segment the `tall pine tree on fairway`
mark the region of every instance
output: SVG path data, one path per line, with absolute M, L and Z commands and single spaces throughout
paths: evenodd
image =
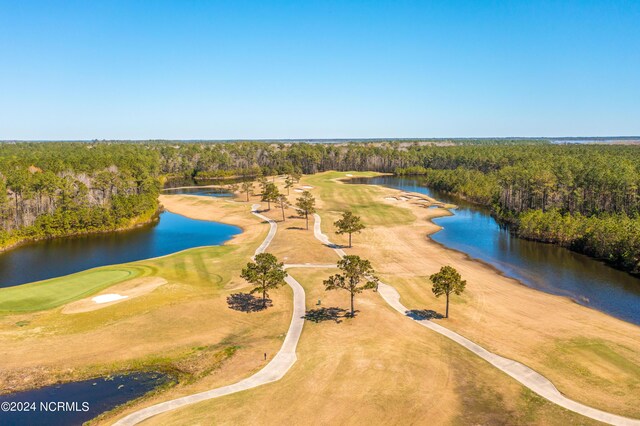
M 290 193 L 290 189 L 294 184 L 293 178 L 291 176 L 287 176 L 285 179 L 285 187 L 287 190 L 287 195 L 291 194 Z
M 253 189 L 253 182 L 248 180 L 244 180 L 241 184 L 242 191 L 246 193 L 246 201 L 249 202 L 249 198 Z
M 279 194 L 276 201 L 278 205 L 281 209 L 283 223 L 285 220 L 285 214 L 284 210 L 289 207 L 289 204 L 287 196 L 283 194 Z
M 267 253 L 262 253 L 255 256 L 255 262 L 249 262 L 246 267 L 241 271 L 241 277 L 250 283 L 257 286 L 251 290 L 251 294 L 261 292 L 262 294 L 263 308 L 265 308 L 269 290 L 274 289 L 284 284 L 284 280 L 288 275 L 283 267 L 283 263 L 279 263 L 277 259 L 273 254 Z
M 452 267 L 447 265 L 442 267 L 439 272 L 430 276 L 430 279 L 433 284 L 432 290 L 435 296 L 439 297 L 444 294 L 446 297 L 446 307 L 445 318 L 448 318 L 449 306 L 449 297 L 451 293 L 459 295 L 464 291 L 466 285 L 466 281 L 461 279 L 460 274 Z
M 342 218 L 333 223 L 336 228 L 336 234 L 340 235 L 345 233 L 349 235 L 349 248 L 353 247 L 352 246 L 352 233 L 360 233 L 365 227 L 361 220 L 360 216 L 356 216 L 351 212 L 342 212 Z
M 270 203 L 273 202 L 277 201 L 278 198 L 280 194 L 278 189 L 276 185 L 273 183 L 266 183 L 266 184 L 263 191 L 262 197 L 262 201 L 266 201 L 268 204 L 268 210 L 270 210 Z
M 325 286 L 325 290 L 330 290 L 341 289 L 349 291 L 350 295 L 350 316 L 354 317 L 355 313 L 354 306 L 354 299 L 355 295 L 369 289 L 377 289 L 379 281 L 377 277 L 375 277 L 374 272 L 369 260 L 362 259 L 356 255 L 346 255 L 336 264 L 343 273 L 333 275 L 323 282 Z
M 306 221 L 306 228 L 308 231 L 308 218 L 309 214 L 315 213 L 315 199 L 309 191 L 304 191 L 301 197 L 297 198 L 296 206 L 298 214 L 305 217 Z

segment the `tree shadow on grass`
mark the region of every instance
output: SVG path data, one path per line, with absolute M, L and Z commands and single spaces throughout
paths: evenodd
M 353 315 L 352 315 L 350 311 L 347 311 L 344 315 L 345 318 L 354 318 L 358 315 L 360 311 L 357 309 L 355 309 Z
M 333 249 L 342 249 L 349 248 L 349 246 L 347 245 L 342 245 L 333 243 L 329 243 L 327 244 L 323 244 L 327 247 Z
M 272 306 L 272 300 L 267 298 L 264 304 L 262 298 L 258 298 L 248 293 L 235 293 L 227 297 L 227 303 L 230 309 L 248 313 L 261 311 L 267 308 Z
M 289 226 L 291 227 L 287 227 L 286 229 L 295 230 L 306 230 L 305 228 L 301 227 L 293 226 Z
M 443 315 L 435 311 L 431 310 L 419 310 L 415 309 L 413 310 L 409 310 L 405 312 L 407 316 L 415 320 L 426 320 L 439 319 L 443 319 L 444 317 Z
M 333 321 L 337 323 L 341 323 L 342 322 L 341 318 L 348 317 L 349 315 L 345 309 L 334 307 L 322 308 L 308 310 L 303 317 L 305 319 L 317 323 L 325 321 Z

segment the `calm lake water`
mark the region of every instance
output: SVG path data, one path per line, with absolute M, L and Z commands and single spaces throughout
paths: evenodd
M 206 196 L 217 197 L 231 197 L 234 195 L 228 191 L 224 189 L 220 188 L 204 187 L 194 186 L 193 187 L 171 188 L 167 188 L 163 189 L 163 193 L 169 195 L 183 194 L 190 195 Z
M 157 373 L 138 373 L 127 375 L 119 375 L 108 378 L 100 378 L 83 381 L 45 387 L 34 390 L 0 396 L 0 403 L 10 404 L 29 403 L 29 408 L 36 408 L 27 412 L 11 412 L 3 410 L 0 414 L 0 423 L 4 426 L 35 426 L 39 425 L 60 426 L 81 425 L 85 422 L 130 400 L 136 399 L 157 387 L 170 381 L 168 376 Z M 65 402 L 71 404 L 60 410 L 56 407 L 56 402 Z
M 569 297 L 578 303 L 597 309 L 624 320 L 640 325 L 640 279 L 610 267 L 599 261 L 557 246 L 524 240 L 514 236 L 506 229 L 498 224 L 488 209 L 469 203 L 447 194 L 431 190 L 420 182 L 420 178 L 403 178 L 385 176 L 368 179 L 364 178 L 351 179 L 350 183 L 361 183 L 382 185 L 398 189 L 425 194 L 441 201 L 458 205 L 458 209 L 452 210 L 454 215 L 433 220 L 444 229 L 430 236 L 433 240 L 494 266 L 508 276 L 514 278 L 531 287 L 550 293 Z
M 169 212 L 164 212 L 157 223 L 129 231 L 68 238 L 61 238 L 27 244 L 0 254 L 0 287 L 8 287 L 65 275 L 100 266 L 136 261 L 169 254 L 194 247 L 222 244 L 233 236 L 241 232 L 240 228 L 225 224 L 191 219 Z

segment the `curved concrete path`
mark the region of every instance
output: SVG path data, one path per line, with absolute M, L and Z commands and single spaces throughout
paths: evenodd
M 454 341 L 469 350 L 516 380 L 534 392 L 548 400 L 562 407 L 595 420 L 614 425 L 629 426 L 640 426 L 640 420 L 633 419 L 613 414 L 593 408 L 570 399 L 561 394 L 549 380 L 530 368 L 520 363 L 498 355 L 487 350 L 457 333 L 429 320 L 415 318 L 408 316 L 421 325 L 430 329 Z M 380 283 L 378 291 L 384 300 L 393 308 L 404 315 L 408 315 L 409 310 L 400 302 L 400 296 L 396 289 L 388 284 Z M 314 214 L 315 221 L 314 226 L 314 236 L 324 244 L 332 248 L 341 258 L 345 255 L 344 251 L 329 241 L 328 237 L 321 232 L 321 219 L 318 214 Z
M 249 389 L 280 380 L 284 376 L 297 360 L 296 353 L 296 348 L 303 328 L 305 311 L 305 294 L 301 285 L 292 276 L 288 276 L 284 279 L 293 291 L 293 311 L 291 323 L 282 346 L 274 358 L 263 368 L 255 374 L 234 384 L 194 394 L 150 406 L 126 416 L 113 424 L 119 426 L 133 426 L 156 415 L 199 402 L 227 395 Z M 269 233 L 261 245 L 257 248 L 254 256 L 265 251 L 276 234 L 277 226 L 276 222 L 258 213 L 259 204 L 253 204 L 252 213 L 270 224 Z M 284 267 L 292 267 L 297 265 L 287 265 Z

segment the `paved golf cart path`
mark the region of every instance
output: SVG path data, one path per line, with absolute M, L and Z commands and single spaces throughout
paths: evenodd
M 131 426 L 157 415 L 195 403 L 227 395 L 249 389 L 280 380 L 284 376 L 297 360 L 296 353 L 296 348 L 303 328 L 305 311 L 305 294 L 301 285 L 292 276 L 288 276 L 284 279 L 293 291 L 293 311 L 291 323 L 282 346 L 274 358 L 263 368 L 252 376 L 230 385 L 159 403 L 135 412 L 124 417 L 113 424 L 119 426 Z M 256 250 L 256 255 L 265 251 L 276 234 L 277 228 L 276 222 L 258 213 L 259 204 L 253 204 L 252 213 L 270 224 L 269 233 L 263 242 Z M 316 267 L 321 265 L 300 264 L 302 265 L 285 265 L 285 267 Z
M 472 352 L 507 374 L 537 394 L 554 403 L 569 410 L 598 421 L 615 425 L 640 425 L 640 420 L 625 417 L 599 410 L 577 402 L 562 395 L 548 379 L 525 365 L 493 353 L 457 333 L 429 320 L 416 318 L 409 315 L 409 310 L 400 301 L 400 296 L 396 289 L 388 284 L 380 283 L 378 289 L 381 296 L 391 307 L 422 325 L 454 341 Z M 314 236 L 324 244 L 331 248 L 341 257 L 345 256 L 345 252 L 338 246 L 330 242 L 329 238 L 321 232 L 321 219 L 318 214 L 314 214 Z
M 156 415 L 199 402 L 235 393 L 280 380 L 297 360 L 295 351 L 303 328 L 305 308 L 305 294 L 301 285 L 290 275 L 285 280 L 293 290 L 294 295 L 292 320 L 283 344 L 276 356 L 262 369 L 255 374 L 234 384 L 164 402 L 139 410 L 117 421 L 114 425 L 121 426 L 132 426 Z M 421 325 L 430 329 L 454 341 L 485 360 L 541 396 L 558 405 L 592 419 L 615 425 L 631 425 L 640 426 L 640 420 L 628 418 L 598 410 L 572 400 L 562 395 L 548 379 L 521 363 L 499 356 L 458 334 L 440 325 L 427 320 L 409 317 Z M 407 315 L 409 311 L 400 301 L 400 295 L 394 287 L 380 282 L 378 292 L 388 304 L 403 315 Z M 277 231 L 276 222 L 258 213 L 259 204 L 253 204 L 252 213 L 270 224 L 270 230 L 264 241 L 256 250 L 255 255 L 264 252 L 271 242 Z M 314 213 L 314 237 L 331 248 L 342 258 L 346 253 L 338 246 L 330 242 L 329 238 L 321 232 L 321 217 Z M 335 264 L 306 264 L 287 264 L 284 268 L 326 268 L 335 267 Z

